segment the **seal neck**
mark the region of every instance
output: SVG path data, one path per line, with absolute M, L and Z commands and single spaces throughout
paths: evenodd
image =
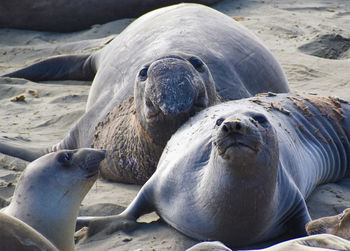
M 210 160 L 203 173 L 197 192 L 200 201 L 203 203 L 202 208 L 209 210 L 208 214 L 213 216 L 214 225 L 217 229 L 212 233 L 220 232 L 224 229 L 229 229 L 234 233 L 243 233 L 233 237 L 228 234 L 223 237 L 229 243 L 241 243 L 243 247 L 246 244 L 256 243 L 262 241 L 265 231 L 270 227 L 269 223 L 274 216 L 275 212 L 274 206 L 276 195 L 278 168 L 278 160 L 266 167 L 256 167 L 254 173 L 252 169 L 243 176 L 241 171 L 234 170 L 241 167 L 238 162 L 236 167 L 220 157 L 216 151 L 212 151 Z M 208 207 L 207 204 L 220 205 L 219 207 Z M 244 224 L 238 224 L 238 222 L 244 222 Z M 231 229 L 238 227 L 235 231 Z
M 71 196 L 68 190 L 66 195 L 62 197 L 60 193 L 53 194 L 54 190 L 46 191 L 42 191 L 41 199 L 47 201 L 52 199 L 52 203 L 46 203 L 45 208 L 40 201 L 31 199 L 39 194 L 30 194 L 31 190 L 35 191 L 35 188 L 27 189 L 29 188 L 25 188 L 27 195 L 25 198 L 17 198 L 21 193 L 21 191 L 14 193 L 13 201 L 4 211 L 5 213 L 17 218 L 32 227 L 39 232 L 60 250 L 70 251 L 74 251 L 74 235 L 76 218 L 77 218 L 81 201 L 71 199 Z M 54 201 L 56 198 L 62 198 L 58 201 Z M 57 205 L 59 205 L 60 209 L 57 209 Z M 21 200 L 21 204 L 17 202 Z
M 117 182 L 137 184 L 144 184 L 151 176 L 154 172 L 158 163 L 163 147 L 154 143 L 149 135 L 143 129 L 136 115 L 134 102 L 134 98 L 130 97 L 126 101 L 109 113 L 104 121 L 98 124 L 93 142 L 92 147 L 96 148 L 107 149 L 109 153 L 104 161 L 102 161 L 100 170 L 103 178 Z

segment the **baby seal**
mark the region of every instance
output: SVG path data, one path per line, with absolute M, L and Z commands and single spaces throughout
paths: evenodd
M 81 202 L 96 180 L 98 175 L 100 162 L 105 158 L 106 152 L 101 150 L 83 148 L 75 150 L 64 150 L 48 154 L 30 163 L 20 177 L 10 205 L 3 210 L 0 219 L 6 218 L 6 220 L 13 222 L 10 217 L 14 217 L 21 221 L 32 228 L 40 233 L 44 237 L 60 250 L 74 250 L 74 235 L 76 220 Z M 6 235 L 0 234 L 0 245 L 9 244 Z M 14 238 L 21 235 L 13 231 Z M 3 224 L 3 220 L 0 220 L 0 224 Z M 23 243 L 23 249 L 27 243 Z M 31 234 L 36 235 L 33 231 Z

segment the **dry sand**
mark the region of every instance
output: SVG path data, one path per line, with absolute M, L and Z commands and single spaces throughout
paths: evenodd
M 323 95 L 331 95 L 350 100 L 350 0 L 313 0 L 307 1 L 297 0 L 293 1 L 281 0 L 224 0 L 213 7 L 238 20 L 255 33 L 273 53 L 282 66 L 288 78 L 292 91 L 317 93 Z M 55 144 L 62 139 L 80 116 L 84 113 L 90 82 L 68 81 L 50 81 L 42 83 L 36 83 L 21 79 L 0 78 L 0 136 L 26 142 L 30 146 L 47 146 Z M 82 53 L 98 49 L 114 35 L 119 33 L 133 20 L 125 19 L 101 25 L 96 25 L 85 31 L 64 34 L 4 29 L 0 29 L 0 75 L 50 56 L 68 53 Z M 165 249 L 176 250 L 183 250 L 195 243 L 159 221 L 148 224 L 142 224 L 138 230 L 128 233 L 118 232 L 110 236 L 98 235 L 84 244 L 77 246 L 77 250 L 161 250 Z M 82 214 L 87 215 L 117 213 L 130 203 L 140 187 L 132 185 L 114 184 L 99 180 L 87 196 L 83 202 Z M 349 179 L 337 184 L 328 184 L 320 187 L 307 202 L 312 216 L 316 217 L 337 214 L 350 205 L 350 190 Z M 7 204 L 11 197 L 18 177 L 27 163 L 11 157 L 0 155 L 0 207 Z M 76 45 L 76 41 L 96 39 L 93 46 Z M 25 102 L 12 102 L 11 99 L 23 93 L 25 98 Z M 147 220 L 157 219 L 155 215 L 150 215 Z

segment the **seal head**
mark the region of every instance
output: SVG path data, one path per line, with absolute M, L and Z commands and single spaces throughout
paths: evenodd
M 182 125 L 188 118 L 204 108 L 216 103 L 216 95 L 215 84 L 208 67 L 199 57 L 176 52 L 156 59 L 141 68 L 136 79 L 136 85 L 134 89 L 135 102 L 137 114 L 142 127 L 150 136 L 155 144 L 164 147 L 167 141 L 180 125 Z
M 267 165 L 271 166 L 271 162 L 276 162 L 276 156 L 272 150 L 278 150 L 278 145 L 273 128 L 264 114 L 256 112 L 246 112 L 243 114 L 235 114 L 226 118 L 222 117 L 216 120 L 216 129 L 214 132 L 212 140 L 214 145 L 213 152 L 219 155 L 215 158 L 236 171 L 240 170 L 243 174 L 249 170 L 252 171 L 249 175 L 256 175 L 256 172 L 262 169 Z
M 74 250 L 74 244 L 73 239 L 75 227 L 75 223 L 81 202 L 97 178 L 100 163 L 105 157 L 106 153 L 104 150 L 86 149 L 80 149 L 76 150 L 64 150 L 48 154 L 29 164 L 22 174 L 14 193 L 11 203 L 3 212 L 22 221 L 32 227 L 39 232 L 56 246 L 60 250 Z

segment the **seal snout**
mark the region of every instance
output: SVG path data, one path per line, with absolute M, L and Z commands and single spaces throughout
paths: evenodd
M 236 119 L 231 119 L 229 120 L 224 122 L 221 128 L 221 130 L 225 133 L 229 134 L 230 133 L 235 133 L 242 134 L 242 135 L 246 133 L 248 126 L 241 121 L 242 120 Z
M 227 150 L 233 148 L 239 149 L 239 153 L 243 151 L 248 153 L 253 152 L 255 153 L 259 151 L 261 143 L 260 136 L 254 127 L 248 119 L 234 118 L 230 118 L 225 120 L 221 119 L 217 120 L 216 124 L 218 127 L 216 137 L 214 141 L 214 144 L 217 148 L 219 155 L 227 159 Z M 236 152 L 237 150 L 233 151 Z
M 208 96 L 205 85 L 201 76 L 200 75 L 203 67 L 203 62 L 198 59 L 195 64 L 197 68 L 193 66 L 192 61 L 189 62 L 181 57 L 169 56 L 160 59 L 152 63 L 147 70 L 147 78 L 144 77 L 145 93 L 146 91 L 145 101 L 146 115 L 147 119 L 151 119 L 161 114 L 164 116 L 175 116 L 178 114 L 190 114 L 192 115 L 199 110 L 208 106 L 210 102 Z
M 82 169 L 86 172 L 86 178 L 90 178 L 94 177 L 98 174 L 99 168 L 101 161 L 105 158 L 107 154 L 107 150 L 89 149 L 82 149 L 77 152 L 78 158 L 79 159 L 83 160 L 84 165 L 80 165 Z

